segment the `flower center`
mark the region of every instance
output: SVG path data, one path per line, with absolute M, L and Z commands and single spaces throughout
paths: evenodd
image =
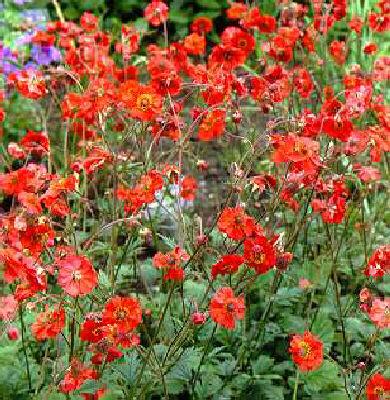
M 226 307 L 228 312 L 233 312 L 235 308 L 234 304 L 233 302 L 229 302 L 227 305 L 227 307 Z
M 81 280 L 82 276 L 82 275 L 80 270 L 77 270 L 73 272 L 73 280 L 77 281 Z
M 307 342 L 303 341 L 300 344 L 300 353 L 301 357 L 306 358 L 308 358 L 311 352 L 311 348 L 309 344 Z
M 118 308 L 115 312 L 115 314 L 114 314 L 116 319 L 119 320 L 123 320 L 125 319 L 127 315 L 127 311 L 126 310 L 122 308 Z

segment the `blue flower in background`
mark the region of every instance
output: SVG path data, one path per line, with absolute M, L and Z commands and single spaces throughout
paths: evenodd
M 30 54 L 32 59 L 39 65 L 48 65 L 52 63 L 53 62 L 59 62 L 61 59 L 61 54 L 59 50 L 55 47 L 53 46 L 47 46 L 33 45 Z

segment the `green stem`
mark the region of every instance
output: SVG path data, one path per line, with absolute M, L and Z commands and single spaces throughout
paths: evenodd
M 73 315 L 70 325 L 70 344 L 69 357 L 69 361 L 70 363 L 73 357 L 75 342 L 75 338 L 76 318 L 76 311 L 77 307 L 78 297 L 76 297 L 74 302 Z
M 32 389 L 32 383 L 30 371 L 29 362 L 26 346 L 25 341 L 25 327 L 23 317 L 23 310 L 21 304 L 19 307 L 19 315 L 21 326 L 21 330 L 22 346 L 26 364 L 26 369 L 28 381 L 28 386 L 30 392 Z
M 298 391 L 299 381 L 299 371 L 297 368 L 296 373 L 295 379 L 294 390 L 292 400 L 297 400 Z

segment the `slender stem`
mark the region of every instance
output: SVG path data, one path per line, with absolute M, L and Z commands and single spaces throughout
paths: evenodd
M 74 302 L 73 315 L 70 325 L 70 344 L 69 357 L 69 361 L 70 363 L 73 357 L 75 341 L 76 318 L 76 311 L 77 307 L 78 297 L 76 297 Z
M 135 383 L 134 388 L 138 387 L 140 383 L 146 366 L 149 361 L 151 355 L 153 350 L 153 348 L 156 342 L 163 322 L 170 303 L 174 289 L 174 285 L 172 282 L 170 289 L 167 300 L 165 304 L 164 308 L 160 314 L 160 317 L 156 331 L 156 332 L 148 350 L 141 368 L 141 370 L 137 378 Z
M 299 381 L 299 371 L 297 368 L 296 372 L 294 388 L 292 400 L 297 400 L 298 391 Z
M 19 315 L 21 326 L 21 330 L 22 346 L 26 364 L 26 370 L 27 374 L 29 391 L 33 390 L 32 389 L 32 383 L 30 371 L 29 361 L 25 342 L 25 327 L 23 317 L 23 312 L 22 305 L 20 305 L 19 308 Z
M 212 333 L 206 345 L 200 361 L 196 372 L 193 378 L 191 388 L 192 386 L 192 393 L 193 393 L 195 386 L 199 377 L 200 370 L 204 360 L 208 352 L 210 345 L 211 344 L 217 328 L 217 324 L 215 322 L 214 327 Z

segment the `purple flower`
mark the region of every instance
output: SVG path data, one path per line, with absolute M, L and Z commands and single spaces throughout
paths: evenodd
M 25 3 L 30 3 L 33 1 L 31 0 L 13 0 L 13 2 L 14 4 L 19 6 L 22 5 L 27 4 Z
M 61 59 L 61 54 L 59 50 L 55 47 L 53 46 L 47 46 L 33 45 L 31 51 L 31 56 L 34 61 L 39 65 L 48 65 L 52 62 L 59 62 Z

